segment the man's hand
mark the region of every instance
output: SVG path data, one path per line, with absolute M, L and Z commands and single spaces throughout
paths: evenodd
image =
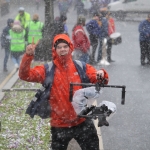
M 32 39 L 32 44 L 29 44 L 26 48 L 26 54 L 30 55 L 34 55 L 35 49 L 39 41 L 35 44 L 34 41 L 34 36 Z
M 102 70 L 100 70 L 96 72 L 97 76 L 96 77 L 98 81 L 99 77 L 104 78 L 104 71 Z

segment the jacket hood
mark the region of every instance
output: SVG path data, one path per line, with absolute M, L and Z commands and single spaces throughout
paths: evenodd
M 74 26 L 73 31 L 74 31 L 78 29 L 83 29 L 83 26 L 82 25 L 78 25 L 78 24 Z
M 74 48 L 74 47 L 68 35 L 64 34 L 59 34 L 55 36 L 53 40 L 53 45 L 52 50 L 53 60 L 55 64 L 60 63 L 61 61 L 61 63 L 65 61 L 65 62 L 70 60 L 72 58 L 71 53 L 73 52 Z M 64 39 L 63 40 L 67 41 L 67 43 L 68 43 L 70 48 L 69 53 L 65 56 L 62 57 L 62 55 L 60 58 L 56 52 L 56 50 L 54 46 L 55 42 L 60 39 Z
M 9 19 L 7 20 L 7 24 L 10 28 L 10 23 L 13 23 L 15 21 L 13 19 Z
M 23 31 L 23 28 L 19 25 L 15 24 L 17 25 L 13 25 L 12 30 L 13 31 L 17 33 L 19 33 Z

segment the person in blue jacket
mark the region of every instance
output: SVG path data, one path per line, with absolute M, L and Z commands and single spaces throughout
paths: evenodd
M 103 43 L 105 38 L 108 39 L 108 22 L 105 16 L 106 15 L 102 15 L 102 13 L 99 18 L 100 18 L 99 25 L 101 29 L 101 35 L 99 39 L 99 43 L 98 54 L 98 61 L 100 64 L 100 62 L 102 58 L 102 51 Z
M 149 12 L 147 19 L 141 22 L 139 26 L 139 31 L 140 35 L 139 36 L 140 43 L 141 55 L 141 59 L 140 57 L 141 61 L 141 65 L 145 65 L 146 63 L 145 61 L 147 57 L 147 64 L 149 64 L 150 66 L 150 14 Z
M 90 42 L 92 47 L 92 53 L 90 57 L 89 63 L 91 64 L 95 64 L 96 63 L 95 58 L 95 53 L 98 45 L 98 41 L 100 37 L 101 39 L 101 29 L 99 24 L 100 18 L 99 19 L 100 15 L 100 14 L 96 12 L 93 14 L 93 16 L 92 20 L 89 21 L 86 25 L 86 30 L 88 31 L 89 35 Z

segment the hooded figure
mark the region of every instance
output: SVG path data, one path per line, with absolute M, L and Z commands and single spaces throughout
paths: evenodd
M 89 61 L 89 56 L 90 42 L 83 27 L 85 26 L 85 22 L 86 20 L 84 16 L 83 15 L 79 15 L 77 21 L 77 23 L 74 27 L 72 31 L 72 37 L 75 48 L 75 50 L 73 54 L 74 59 L 77 59 L 86 63 Z
M 1 37 L 1 46 L 4 48 L 9 48 L 10 44 L 9 30 L 10 30 L 13 24 L 14 20 L 12 19 L 8 19 L 7 21 L 7 25 L 3 30 Z
M 1 44 L 2 48 L 6 49 L 5 50 L 5 54 L 3 66 L 3 71 L 5 72 L 9 71 L 7 69 L 7 64 L 10 52 L 10 38 L 9 31 L 11 28 L 13 24 L 14 20 L 12 19 L 8 19 L 7 21 L 7 25 L 3 30 L 1 37 Z
M 73 62 L 71 53 L 73 52 L 74 48 L 70 38 L 65 34 L 59 34 L 54 37 L 53 42 L 52 52 L 53 62 L 55 66 L 54 78 L 50 93 L 49 101 L 51 109 L 51 118 L 50 123 L 51 125 L 52 143 L 51 145 L 52 149 L 67 149 L 68 144 L 71 139 L 74 138 L 77 140 L 82 149 L 93 150 L 93 146 L 97 150 L 99 149 L 99 143 L 97 133 L 93 123 L 91 120 L 85 121 L 84 117 L 79 119 L 69 99 L 70 83 L 82 83 L 74 63 Z M 21 63 L 19 70 L 19 75 L 20 79 L 30 82 L 34 82 L 43 83 L 46 77 L 46 71 L 44 65 L 36 66 L 34 68 L 30 68 L 31 63 L 34 57 L 35 45 L 30 44 L 26 49 L 26 52 L 23 57 Z M 102 78 L 103 77 L 108 79 L 108 75 L 106 71 L 102 69 L 98 71 L 92 66 L 86 63 L 86 73 L 91 83 L 97 83 L 97 74 L 102 74 Z M 81 86 L 75 86 L 73 90 L 73 94 L 77 90 L 81 89 Z

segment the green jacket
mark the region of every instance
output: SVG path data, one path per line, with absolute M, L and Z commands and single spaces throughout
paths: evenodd
M 33 21 L 30 21 L 27 27 L 28 35 L 28 43 L 30 43 L 31 45 L 33 36 L 34 38 L 34 43 L 38 43 L 36 42 L 40 40 L 41 38 L 42 40 L 43 32 L 43 26 L 44 26 L 42 22 L 38 21 L 37 22 Z
M 30 20 L 30 14 L 26 12 L 25 11 L 23 16 L 20 16 L 20 14 L 17 15 L 15 19 L 15 20 L 19 20 L 21 22 L 21 26 L 25 29 L 26 28 L 28 23 Z
M 10 51 L 13 52 L 23 52 L 25 49 L 25 37 L 24 39 L 25 35 L 25 30 L 22 30 L 22 32 L 14 32 L 12 29 L 9 31 L 11 39 L 10 46 Z

